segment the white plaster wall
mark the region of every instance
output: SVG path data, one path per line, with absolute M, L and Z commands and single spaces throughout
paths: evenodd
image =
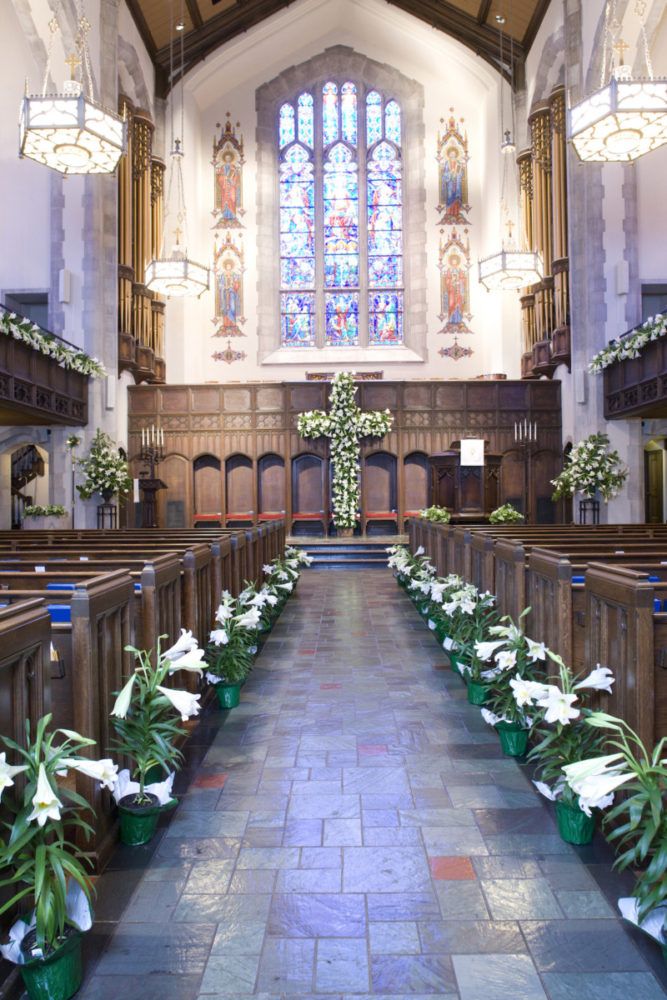
M 41 75 L 35 63 L 13 6 L 5 0 L 0 6 L 0 37 L 3 41 L 3 53 L 0 62 L 0 175 L 6 196 L 0 218 L 0 295 L 9 290 L 48 289 L 50 284 L 50 248 L 48 236 L 50 201 L 50 180 L 48 171 L 36 163 L 18 158 L 18 119 L 26 77 L 36 89 L 41 86 Z
M 256 332 L 257 305 L 255 241 L 256 213 L 255 90 L 291 65 L 298 64 L 336 44 L 348 45 L 368 57 L 391 66 L 423 85 L 425 94 L 425 176 L 427 196 L 428 357 L 423 363 L 389 363 L 378 350 L 376 363 L 354 364 L 359 370 L 383 368 L 386 376 L 399 378 L 468 377 L 499 371 L 516 378 L 519 373 L 519 300 L 496 293 L 489 295 L 477 281 L 477 259 L 495 250 L 500 244 L 498 78 L 488 65 L 464 47 L 399 10 L 376 0 L 341 0 L 335 4 L 322 0 L 300 0 L 207 58 L 186 82 L 186 186 L 189 216 L 189 250 L 192 257 L 208 264 L 212 259 L 211 209 L 213 200 L 212 143 L 215 126 L 230 111 L 234 122 L 240 121 L 245 144 L 244 192 L 246 213 L 244 217 L 246 337 L 232 339 L 232 348 L 247 352 L 246 360 L 229 365 L 211 360 L 212 352 L 226 349 L 226 341 L 212 337 L 214 302 L 212 290 L 198 301 L 170 302 L 167 311 L 167 357 L 169 381 L 195 382 L 298 378 L 319 365 L 300 362 L 296 350 L 294 364 L 258 365 Z M 471 335 L 460 335 L 459 344 L 474 348 L 473 357 L 456 362 L 438 355 L 440 347 L 453 344 L 453 336 L 438 335 L 439 292 L 436 141 L 440 120 L 452 108 L 465 119 L 470 149 L 469 179 L 471 263 Z M 323 364 L 328 369 L 339 367 L 328 359 Z
M 124 44 L 119 50 L 119 89 L 137 105 L 144 108 L 154 117 L 154 89 L 155 71 L 150 57 L 146 49 L 125 1 L 121 0 L 119 11 L 119 35 Z M 124 46 L 129 46 L 132 61 L 125 57 Z M 148 94 L 148 103 L 144 98 L 144 94 Z

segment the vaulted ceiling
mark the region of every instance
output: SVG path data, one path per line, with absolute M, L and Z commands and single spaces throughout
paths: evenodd
M 128 6 L 157 70 L 158 90 L 163 95 L 169 90 L 170 38 L 172 16 L 178 21 L 182 8 L 184 60 L 185 72 L 221 45 L 291 4 L 294 0 L 176 0 L 170 3 L 165 0 L 127 0 Z M 504 15 L 503 32 L 512 38 L 515 69 L 519 74 L 526 54 L 533 41 L 551 0 L 387 0 L 391 3 L 466 45 L 483 58 L 506 73 L 509 68 L 508 50 L 503 65 L 499 66 L 499 27 L 495 15 Z M 180 63 L 180 37 L 175 51 Z

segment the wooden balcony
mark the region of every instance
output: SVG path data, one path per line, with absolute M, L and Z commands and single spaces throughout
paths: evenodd
M 646 419 L 667 417 L 667 337 L 648 343 L 638 358 L 618 361 L 604 370 L 605 415 L 606 419 L 618 419 L 630 417 L 637 417 Z
M 61 425 L 84 426 L 88 419 L 88 388 L 89 376 L 62 368 L 56 361 L 8 335 L 0 335 L 0 425 Z

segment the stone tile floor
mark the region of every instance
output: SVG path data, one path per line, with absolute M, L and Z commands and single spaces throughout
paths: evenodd
M 102 878 L 82 1000 L 209 1000 L 301 998 L 416 1000 L 659 1000 L 665 996 L 660 956 L 617 920 L 612 899 L 622 891 L 604 844 L 577 850 L 560 841 L 551 816 L 519 764 L 502 756 L 495 735 L 466 701 L 463 686 L 389 572 L 306 573 L 267 642 L 234 712 L 207 715 L 191 741 L 182 803 L 149 848 L 120 849 Z M 595 873 L 605 873 L 606 894 L 595 879 Z

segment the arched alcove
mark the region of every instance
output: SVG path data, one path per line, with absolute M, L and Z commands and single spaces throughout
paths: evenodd
M 225 491 L 226 495 L 225 514 L 225 522 L 237 525 L 252 524 L 255 518 L 253 461 L 247 456 L 240 454 L 234 454 L 227 459 L 225 465 Z
M 406 516 L 412 515 L 429 505 L 429 473 L 428 458 L 425 452 L 414 451 L 404 457 L 403 465 L 404 469 L 403 478 L 403 510 Z
M 274 516 L 283 515 L 286 509 L 286 494 L 285 463 L 284 458 L 277 454 L 267 453 L 260 458 L 258 464 L 258 509 L 260 519 Z
M 362 524 L 364 533 L 373 534 L 383 534 L 395 531 L 397 522 L 397 457 L 387 451 L 378 451 L 364 457 L 362 483 Z
M 203 454 L 195 459 L 193 465 L 194 501 L 194 511 L 195 517 L 199 515 L 218 514 L 222 511 L 222 484 L 220 459 L 210 454 Z
M 325 534 L 328 508 L 328 498 L 326 492 L 326 463 L 320 456 L 310 453 L 302 453 L 292 459 L 292 533 L 310 534 L 316 531 Z

